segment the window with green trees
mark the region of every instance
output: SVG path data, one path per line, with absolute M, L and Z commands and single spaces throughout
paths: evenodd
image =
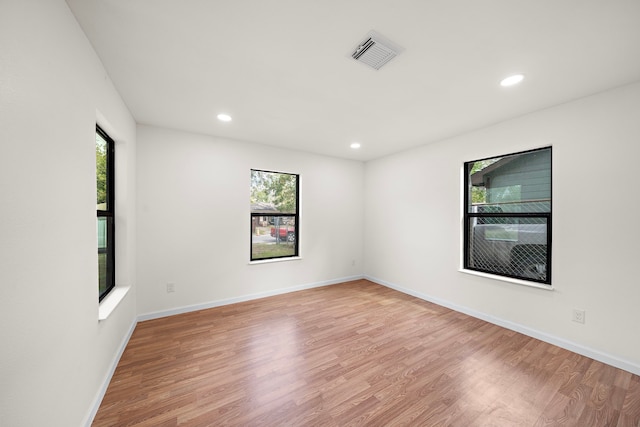
M 250 213 L 251 219 L 251 261 L 268 259 L 294 257 L 298 256 L 299 240 L 299 175 L 295 174 L 256 170 L 251 169 L 251 174 Z
M 114 200 L 115 196 L 114 179 L 114 142 L 100 127 L 96 125 L 96 188 L 97 228 L 98 275 L 99 297 L 100 302 L 115 286 L 115 244 L 114 240 L 115 232 L 114 222 L 115 212 Z

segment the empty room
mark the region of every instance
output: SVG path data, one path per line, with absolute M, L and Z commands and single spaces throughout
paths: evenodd
M 640 426 L 640 288 L 634 265 L 640 260 L 640 200 L 637 189 L 640 150 L 640 2 L 636 0 L 396 0 L 245 0 L 1 0 L 0 11 L 0 426 L 161 426 Z

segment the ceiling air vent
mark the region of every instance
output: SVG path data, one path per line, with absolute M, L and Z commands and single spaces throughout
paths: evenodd
M 376 70 L 380 69 L 384 65 L 400 53 L 401 53 L 403 49 L 374 31 L 371 31 L 351 54 L 352 58 Z

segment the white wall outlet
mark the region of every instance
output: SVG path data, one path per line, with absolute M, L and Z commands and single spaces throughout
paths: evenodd
M 585 310 L 575 309 L 573 311 L 572 321 L 583 324 L 585 323 L 585 314 L 586 316 Z
M 169 293 L 175 292 L 175 284 L 173 283 L 167 283 L 166 286 L 166 292 Z

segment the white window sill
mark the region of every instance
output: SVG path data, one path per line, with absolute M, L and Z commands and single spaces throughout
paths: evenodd
M 303 258 L 299 256 L 295 256 L 297 257 L 292 257 L 280 258 L 261 260 L 251 261 L 250 260 L 249 265 L 256 265 L 273 263 L 280 262 L 293 261 L 300 260 Z
M 554 290 L 553 286 L 529 281 L 512 278 L 486 273 L 476 271 L 472 270 L 463 269 L 459 269 L 460 272 L 463 273 L 477 276 L 492 279 L 524 286 L 532 287 L 549 291 L 553 291 Z
M 98 320 L 102 321 L 107 319 L 130 290 L 130 286 L 116 286 L 99 304 Z

